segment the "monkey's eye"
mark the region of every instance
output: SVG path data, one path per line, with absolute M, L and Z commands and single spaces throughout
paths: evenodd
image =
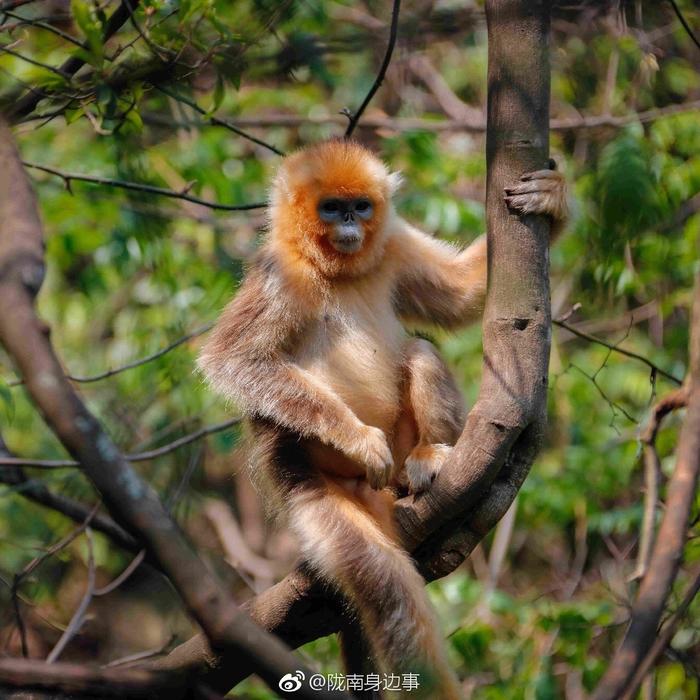
M 320 207 L 322 212 L 330 214 L 336 213 L 339 211 L 339 207 L 338 202 L 332 200 L 328 200 L 321 203 Z
M 371 207 L 371 203 L 367 200 L 359 200 L 356 205 L 356 211 L 361 212 L 367 212 Z

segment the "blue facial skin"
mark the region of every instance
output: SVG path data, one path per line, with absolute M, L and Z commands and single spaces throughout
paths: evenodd
M 373 206 L 370 200 L 364 196 L 356 198 L 330 198 L 322 200 L 318 206 L 318 213 L 321 220 L 333 226 L 330 241 L 336 250 L 342 253 L 351 254 L 360 250 L 364 237 L 362 222 L 371 219 L 373 212 Z

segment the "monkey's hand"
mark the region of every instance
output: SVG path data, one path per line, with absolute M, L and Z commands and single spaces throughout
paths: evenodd
M 545 169 L 523 174 L 518 184 L 505 188 L 504 193 L 504 200 L 509 208 L 523 214 L 542 214 L 551 216 L 554 224 L 561 224 L 567 219 L 566 183 L 563 175 L 555 169 Z M 561 227 L 556 225 L 557 230 Z
M 394 465 L 393 458 L 386 436 L 381 429 L 365 425 L 362 429 L 359 438 L 352 451 L 353 458 L 365 465 L 366 469 L 367 482 L 373 489 L 378 490 L 387 486 Z

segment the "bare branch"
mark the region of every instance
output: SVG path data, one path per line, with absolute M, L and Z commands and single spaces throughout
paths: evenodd
M 700 42 L 694 33 L 684 16 L 681 12 L 675 0 L 668 0 L 672 6 L 675 13 L 684 29 L 695 45 L 700 49 Z
M 77 46 L 83 48 L 82 42 L 70 34 L 44 21 L 40 18 L 24 17 L 8 10 L 5 10 L 1 13 L 18 21 L 16 26 L 33 26 L 52 33 L 68 42 Z M 0 29 L 6 31 L 10 28 L 6 25 L 2 25 Z
M 91 514 L 91 509 L 83 503 L 52 492 L 43 484 L 35 479 L 31 479 L 18 467 L 13 469 L 0 469 L 0 482 L 13 488 L 15 493 L 34 502 L 56 511 L 78 523 L 86 521 Z M 120 547 L 133 552 L 138 552 L 138 543 L 133 538 L 108 516 L 96 512 L 90 519 L 91 526 L 107 536 Z M 4 444 L 0 436 L 0 458 L 11 457 Z
M 257 579 L 268 581 L 274 580 L 274 562 L 258 555 L 250 549 L 243 536 L 239 524 L 227 504 L 219 500 L 209 499 L 204 503 L 204 514 L 212 524 L 222 547 L 225 551 L 227 560 L 246 581 L 254 592 L 260 592 L 254 581 L 247 581 L 246 573 L 251 575 Z
M 345 132 L 345 138 L 351 137 L 362 115 L 382 83 L 389 66 L 398 35 L 398 22 L 400 10 L 400 0 L 394 0 L 393 5 L 389 39 L 384 57 L 378 73 L 374 82 L 361 105 L 355 113 L 350 116 L 349 123 Z
M 52 691 L 70 694 L 72 696 L 84 695 L 108 698 L 141 698 L 166 697 L 175 700 L 184 699 L 188 690 L 188 686 L 181 674 L 156 672 L 140 669 L 96 668 L 83 665 L 63 663 L 51 664 L 43 661 L 23 659 L 0 658 L 0 688 L 43 691 Z
M 161 86 L 154 84 L 155 88 L 175 100 L 188 106 L 201 115 L 207 117 L 202 123 L 223 127 L 236 134 L 248 140 L 269 150 L 278 155 L 283 156 L 284 152 L 272 145 L 244 131 L 230 121 L 225 119 L 214 116 L 210 116 L 208 112 L 201 107 L 195 102 L 181 95 L 175 93 Z
M 700 590 L 700 572 L 698 572 L 689 586 L 680 604 L 673 614 L 666 622 L 654 642 L 646 657 L 642 661 L 625 693 L 621 696 L 621 700 L 633 700 L 636 690 L 671 642 L 679 625 L 691 604 Z
M 8 54 L 28 63 L 46 70 L 55 74 L 69 81 L 71 76 L 65 73 L 61 70 L 20 53 L 14 50 L 10 44 L 0 44 L 0 52 Z
M 70 374 L 65 374 L 66 378 L 77 383 L 89 383 L 99 381 L 116 375 L 143 365 L 160 358 L 183 344 L 206 333 L 211 329 L 213 324 L 209 323 L 177 339 L 158 351 L 127 363 L 118 367 L 109 369 L 94 375 L 86 376 L 78 376 Z M 23 380 L 19 379 L 8 382 L 6 386 L 13 387 L 20 386 L 24 384 Z
M 642 362 L 650 368 L 652 372 L 669 380 L 678 385 L 683 384 L 681 380 L 665 370 L 661 368 L 646 357 L 638 353 L 621 348 L 616 344 L 612 344 L 598 337 L 589 334 L 562 320 L 553 319 L 553 324 L 565 329 L 571 333 L 581 338 L 600 345 L 607 348 L 612 351 Z
M 121 27 L 129 18 L 134 10 L 139 4 L 139 0 L 122 0 L 121 4 L 109 18 L 104 26 L 103 41 L 105 44 Z M 16 120 L 27 115 L 33 111 L 39 102 L 46 94 L 41 90 L 29 89 L 31 90 L 18 100 L 11 111 L 12 119 Z M 67 59 L 57 70 L 61 75 L 71 77 L 85 64 L 85 60 L 79 55 L 74 55 Z M 16 0 L 9 8 L 14 9 L 19 6 Z M 83 43 L 83 49 L 89 52 L 89 46 Z
M 640 535 L 636 569 L 631 579 L 643 578 L 648 569 L 655 537 L 655 526 L 657 505 L 659 497 L 659 483 L 661 475 L 661 467 L 655 441 L 663 419 L 671 411 L 687 406 L 687 392 L 684 386 L 665 397 L 655 406 L 647 426 L 640 436 L 640 441 L 642 445 L 644 465 L 645 491 L 644 509 Z
M 632 112 L 622 116 L 604 115 L 583 115 L 579 117 L 551 119 L 550 126 L 551 131 L 567 131 L 622 128 L 632 123 L 647 123 L 670 116 L 700 110 L 700 99 L 684 103 L 673 104 L 640 112 Z M 484 133 L 486 129 L 486 121 L 472 118 L 452 119 L 399 118 L 376 116 L 365 116 L 357 126 L 358 129 L 379 129 L 397 132 L 415 131 Z M 284 114 L 271 114 L 252 117 L 235 117 L 236 126 L 250 128 L 285 127 L 294 128 L 306 125 L 344 125 L 347 121 L 346 117 L 333 115 L 319 116 Z M 174 121 L 157 114 L 146 114 L 143 119 L 147 123 L 164 126 L 197 126 L 199 122 Z M 39 119 L 49 115 L 38 115 L 32 119 Z
M 86 527 L 85 532 L 88 546 L 87 579 L 86 590 L 68 625 L 56 644 L 47 657 L 47 663 L 55 663 L 69 642 L 80 630 L 84 621 L 85 615 L 94 595 L 96 574 L 92 534 L 90 528 Z
M 144 560 L 146 554 L 146 550 L 142 549 L 136 555 L 123 571 L 108 584 L 98 589 L 95 589 L 93 593 L 95 597 L 98 597 L 106 595 L 114 591 L 126 581 L 138 568 Z
M 25 5 L 30 4 L 38 0 L 3 0 L 0 4 L 0 12 L 4 12 L 7 10 L 16 9 Z
M 136 462 L 147 461 L 171 453 L 182 447 L 197 441 L 209 435 L 224 431 L 240 423 L 242 419 L 239 416 L 222 422 L 201 428 L 158 448 L 138 453 L 127 454 L 122 457 L 129 462 Z M 45 469 L 58 469 L 76 467 L 81 466 L 77 460 L 36 460 L 13 457 L 0 457 L 0 467 L 19 467 Z
M 139 183 L 99 176 L 94 176 L 64 171 L 47 166 L 23 161 L 23 166 L 42 171 L 62 178 L 70 192 L 70 183 L 75 180 L 93 184 L 115 187 L 133 191 L 137 191 L 186 201 L 205 206 L 212 209 L 227 211 L 245 211 L 267 207 L 265 202 L 237 205 L 228 205 L 210 201 L 190 195 L 184 191 L 180 192 L 143 183 Z

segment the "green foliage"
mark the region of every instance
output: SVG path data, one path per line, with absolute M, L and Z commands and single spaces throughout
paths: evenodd
M 29 83 L 45 91 L 36 111 L 47 118 L 16 128 L 24 159 L 76 172 L 148 184 L 224 203 L 262 202 L 279 156 L 208 120 L 296 116 L 310 119 L 296 126 L 250 125 L 243 129 L 284 151 L 343 132 L 333 119 L 342 108 L 357 109 L 374 78 L 384 42 L 385 26 L 353 20 L 352 10 L 371 10 L 385 23 L 384 3 L 191 0 L 145 0 L 134 15 L 148 42 L 128 22 L 105 47 L 102 37 L 112 4 L 72 0 L 70 32 L 86 44 L 82 50 L 37 26 L 25 26 L 18 51 L 50 67 L 77 55 L 87 63 L 73 81 L 8 54 L 0 54 L 0 101 L 11 106 Z M 620 636 L 626 609 L 619 599 L 635 594 L 629 575 L 642 515 L 642 486 L 638 433 L 652 403 L 674 386 L 637 362 L 554 329 L 549 392 L 549 431 L 544 449 L 519 494 L 514 534 L 497 580 L 491 580 L 481 559 L 492 550 L 489 536 L 470 564 L 429 587 L 457 670 L 473 687 L 474 700 L 534 700 L 564 697 L 566 686 L 589 692 L 601 676 Z M 216 317 L 235 290 L 267 224 L 263 212 L 223 213 L 175 199 L 60 179 L 33 171 L 46 231 L 48 274 L 38 305 L 67 371 L 80 376 L 96 374 L 156 352 Z M 552 253 L 553 304 L 558 315 L 581 303 L 570 323 L 592 323 L 594 334 L 633 350 L 681 378 L 686 368 L 690 291 L 697 258 L 700 216 L 690 204 L 700 194 L 700 122 L 696 111 L 631 121 L 620 128 L 571 129 L 552 133 L 552 150 L 571 185 L 572 221 Z M 569 6 L 558 8 L 553 39 L 552 110 L 557 119 L 577 114 L 623 116 L 699 98 L 698 55 L 681 30 L 659 32 L 673 19 L 664 9 L 645 5 L 641 28 L 629 12 L 627 32 L 591 9 L 585 23 Z M 439 102 L 403 61 L 369 108 L 392 118 L 426 119 L 426 129 L 358 131 L 406 181 L 396 199 L 400 213 L 432 233 L 463 245 L 485 230 L 485 160 L 482 134 L 429 128 L 445 119 Z M 230 416 L 233 409 L 212 395 L 193 370 L 200 339 L 194 339 L 150 362 L 79 389 L 124 452 L 151 449 Z M 189 479 L 174 513 L 213 565 L 221 566 L 221 551 L 202 515 L 205 498 L 232 501 L 242 432 L 229 430 L 136 467 L 165 497 Z M 476 107 L 486 105 L 486 40 L 481 21 L 464 20 L 465 3 L 440 2 L 428 20 L 418 3 L 405 2 L 399 58 L 424 53 L 457 96 Z M 0 485 L 0 575 L 4 582 L 73 527 L 65 518 L 22 498 L 23 487 Z M 50 621 L 64 624 L 72 612 L 71 585 L 84 582 L 85 543 L 81 540 L 43 564 L 21 592 L 37 609 L 30 625 L 44 641 L 53 639 Z M 0 421 L 3 438 L 15 453 L 28 458 L 66 458 L 65 453 L 38 416 L 5 356 L 0 354 Z M 689 659 L 698 654 L 700 609 L 695 602 L 673 641 L 678 657 L 663 659 L 656 674 L 657 696 L 666 700 L 697 697 L 698 687 Z M 157 617 L 165 644 L 172 631 L 180 641 L 192 633 L 172 595 L 144 573 L 110 596 L 107 607 L 137 604 Z M 479 328 L 433 336 L 456 373 L 470 405 L 478 395 L 482 353 Z M 65 657 L 103 661 L 138 650 L 89 625 Z M 76 469 L 28 473 L 52 490 L 92 505 L 97 495 Z M 339 672 L 337 641 L 327 637 L 305 646 L 301 653 L 319 671 Z M 123 570 L 130 560 L 100 536 L 95 547 L 100 576 L 109 579 Z M 665 476 L 672 472 L 680 418 L 671 418 L 657 440 Z M 7 588 L 0 585 L 0 634 L 14 629 Z M 273 694 L 251 679 L 237 688 L 236 697 L 273 698 Z M 688 566 L 700 560 L 695 530 L 685 552 Z M 690 1 L 681 4 L 692 25 L 700 28 L 700 14 Z M 687 578 L 684 573 L 673 595 L 681 597 Z M 179 100 L 196 102 L 203 114 Z M 238 578 L 235 591 L 248 595 Z

